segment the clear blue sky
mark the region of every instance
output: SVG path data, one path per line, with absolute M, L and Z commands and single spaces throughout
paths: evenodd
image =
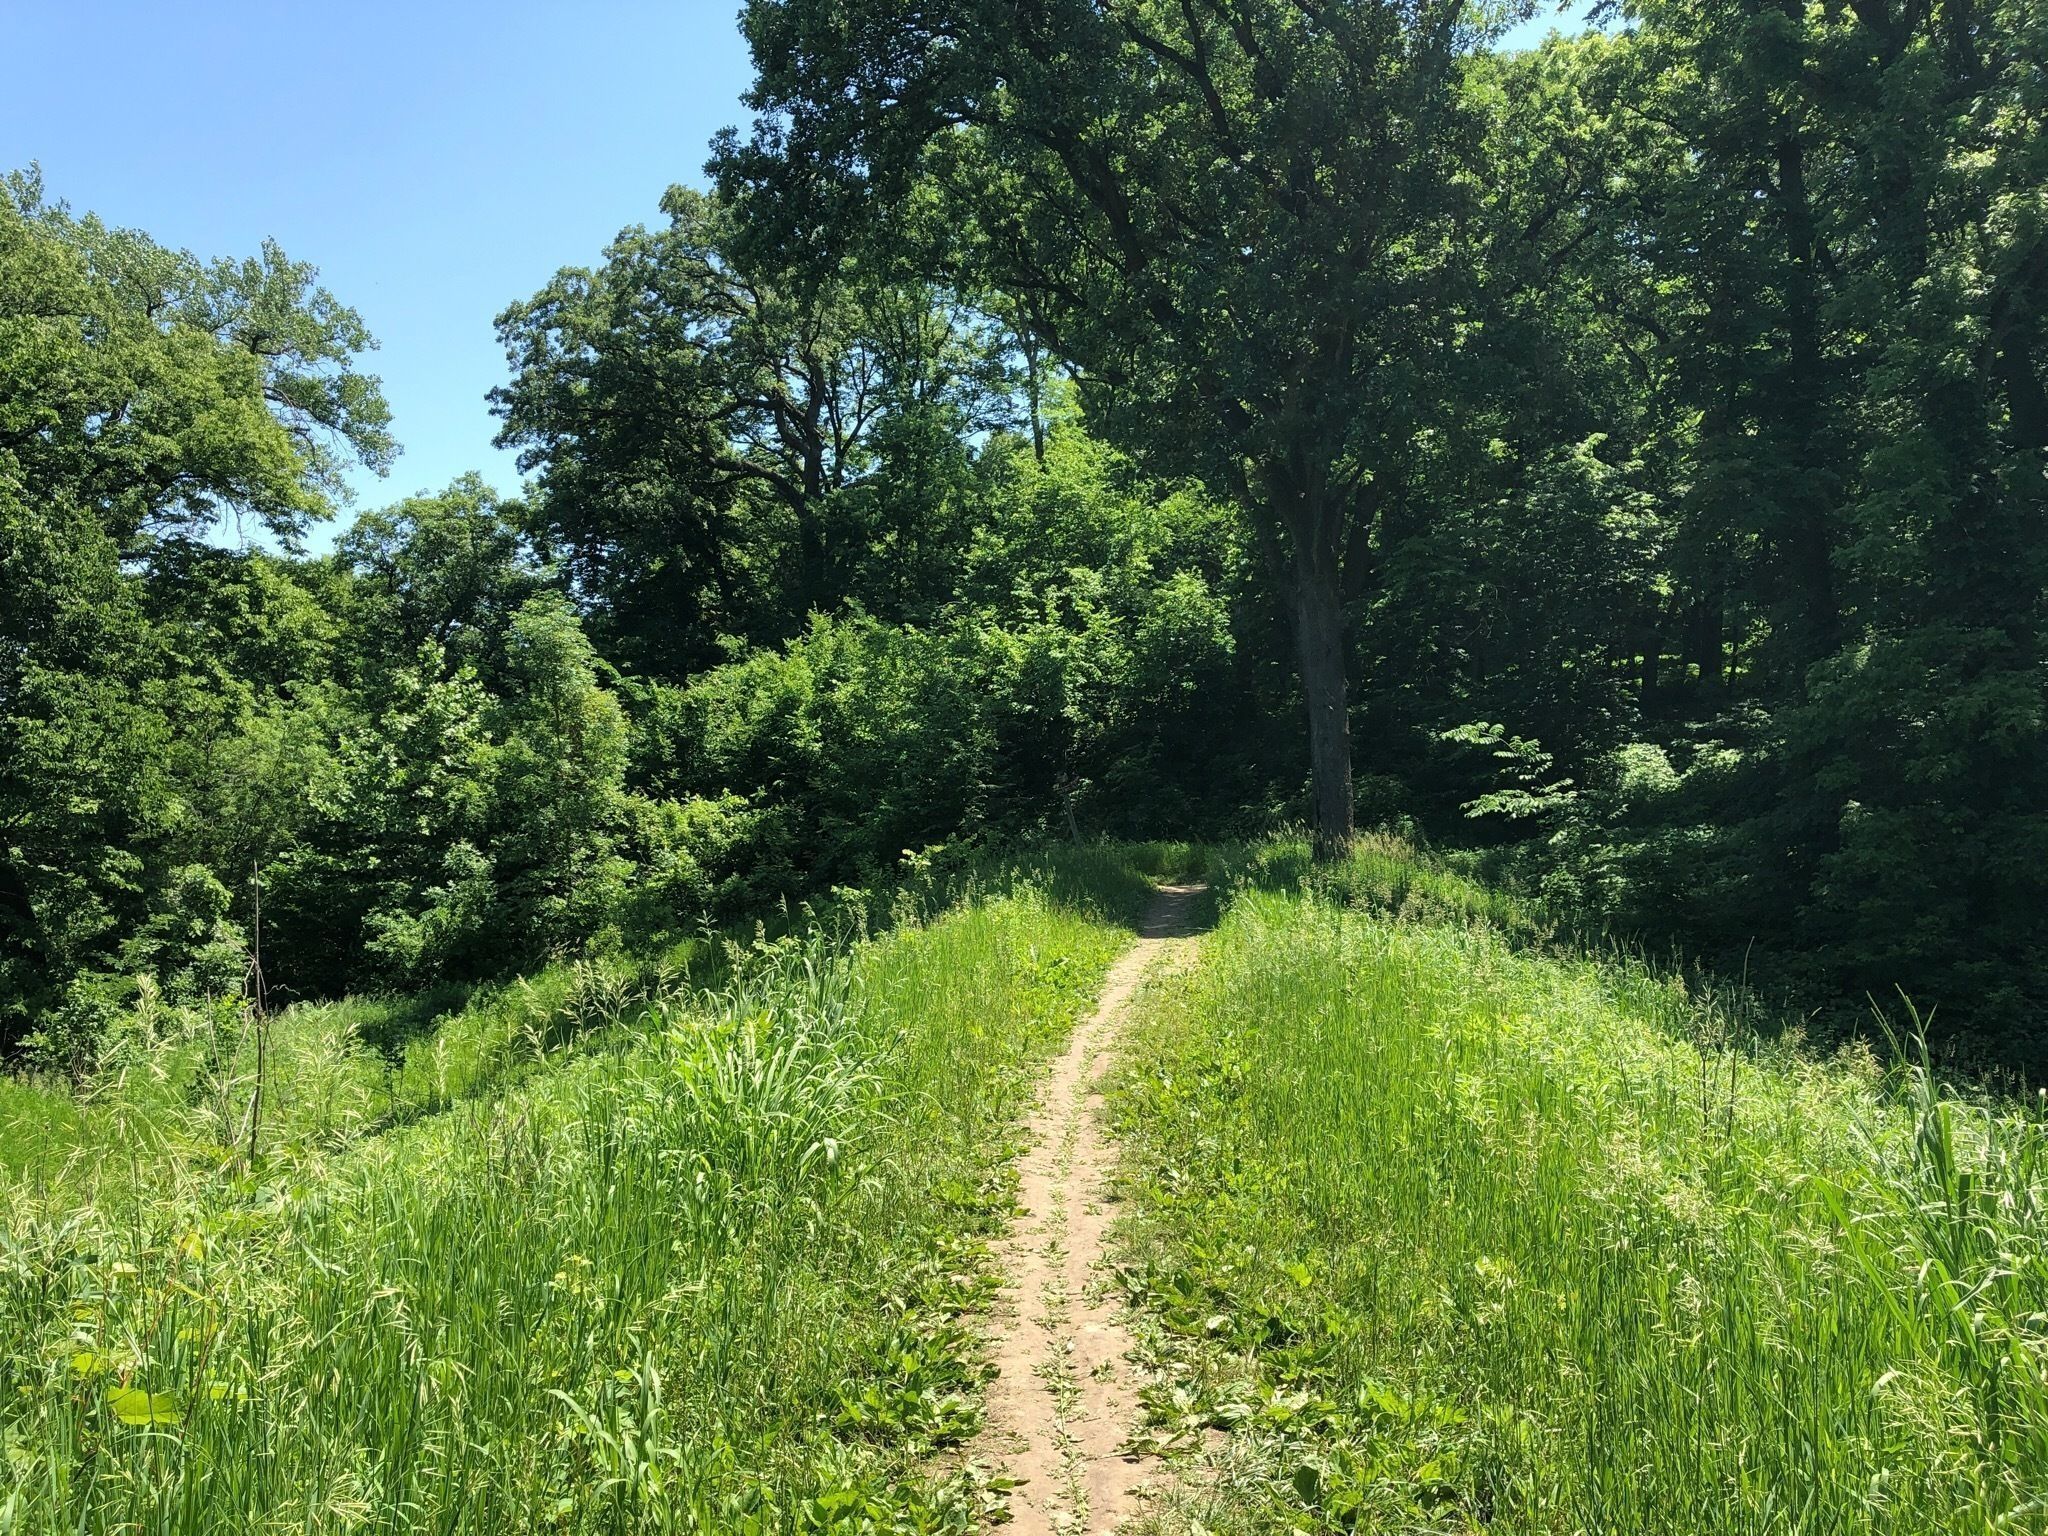
M 495 450 L 485 395 L 506 373 L 491 318 L 565 265 L 590 263 L 621 227 L 656 218 L 659 194 L 674 181 L 699 182 L 711 134 L 745 117 L 738 99 L 751 74 L 736 22 L 740 0 L 583 0 L 573 6 L 443 0 L 359 0 L 348 5 L 9 0 L 0 6 L 11 66 L 0 104 L 0 169 L 41 162 L 49 195 L 205 257 L 252 254 L 267 235 L 321 270 L 323 283 L 363 315 L 382 348 L 368 363 L 382 378 L 403 453 L 388 480 L 356 476 L 363 504 L 438 487 L 470 468 L 507 491 L 519 480 L 511 455 Z M 1542 35 L 1547 19 L 1520 30 L 1516 43 Z

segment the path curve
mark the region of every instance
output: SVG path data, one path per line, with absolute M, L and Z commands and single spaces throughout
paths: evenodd
M 1104 1267 L 1108 1183 L 1114 1169 L 1114 1147 L 1104 1120 L 1100 1082 L 1129 1004 L 1148 970 L 1196 933 L 1203 885 L 1160 887 L 1141 925 L 1139 939 L 1109 970 L 1095 1015 L 1077 1027 L 1048 1075 L 1027 1126 L 1028 1148 L 1019 1161 L 1021 1214 L 996 1253 L 1002 1283 L 989 1344 L 997 1372 L 988 1389 L 988 1422 L 978 1450 L 1019 1484 L 1009 1495 L 1013 1536 L 1081 1536 L 1112 1532 L 1134 1514 L 1146 1466 L 1124 1446 L 1142 1422 L 1135 1375 L 1128 1357 L 1132 1342 Z

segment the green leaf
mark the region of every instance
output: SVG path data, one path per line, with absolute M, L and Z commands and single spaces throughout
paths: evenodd
M 167 1392 L 152 1392 L 136 1387 L 117 1389 L 109 1395 L 108 1401 L 116 1416 L 125 1424 L 140 1426 L 155 1424 L 177 1424 L 182 1418 L 174 1394 Z
M 1318 1468 L 1309 1464 L 1303 1464 L 1293 1473 L 1292 1484 L 1296 1492 L 1306 1505 L 1314 1506 L 1319 1502 L 1322 1490 L 1322 1476 Z

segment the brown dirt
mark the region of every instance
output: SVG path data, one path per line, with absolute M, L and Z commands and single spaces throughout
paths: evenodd
M 1020 1484 L 1009 1496 L 1014 1536 L 1072 1536 L 1113 1532 L 1136 1514 L 1147 1468 L 1124 1444 L 1140 1424 L 1140 1410 L 1121 1303 L 1103 1273 L 1114 1148 L 1102 1111 L 1100 1083 L 1129 1003 L 1147 972 L 1195 933 L 1201 886 L 1167 886 L 1154 898 L 1135 945 L 1110 969 L 1096 1014 L 1078 1027 L 1048 1075 L 1028 1126 L 1029 1147 L 1020 1159 L 1019 1217 L 996 1256 L 1004 1287 L 995 1308 L 990 1349 L 997 1373 L 988 1391 L 989 1422 L 976 1449 Z

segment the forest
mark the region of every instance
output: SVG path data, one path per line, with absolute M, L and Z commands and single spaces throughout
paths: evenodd
M 2044 175 L 2039 20 L 2022 8 L 1901 4 L 1639 8 L 1627 29 L 1503 56 L 1458 6 L 1335 8 L 1328 32 L 1288 6 L 1241 33 L 1200 10 L 1050 20 L 1044 37 L 962 11 L 953 33 L 886 8 L 756 7 L 759 128 L 717 147 L 718 192 L 670 191 L 658 214 L 499 317 L 510 372 L 494 406 L 532 479 L 517 501 L 464 482 L 361 515 L 326 558 L 291 552 L 332 506 L 337 464 L 393 453 L 361 321 L 281 251 L 206 264 L 68 208 L 17 172 L 4 203 L 0 923 L 6 1037 L 54 1056 L 91 1044 L 141 974 L 191 996 L 234 976 L 263 890 L 269 982 L 297 997 L 487 975 L 621 931 L 690 927 L 863 878 L 926 846 L 1039 831 L 1201 838 L 1305 819 L 1327 840 L 1394 819 L 1475 848 L 1568 913 L 1859 1021 L 1908 997 L 1972 1058 L 2038 1064 L 2048 827 L 2043 818 Z M 262 550 L 209 537 L 225 519 L 270 536 Z
M 1107 1088 L 1126 1223 L 1110 1241 L 1150 1377 L 1140 1441 L 1173 1464 L 1243 1442 L 1237 1473 L 1150 1511 L 1164 1530 L 2041 1530 L 2048 1449 L 2048 1141 L 2034 1096 L 2048 1048 L 2048 11 L 2020 0 L 1626 0 L 1534 48 L 1499 44 L 1532 7 L 1393 0 L 748 0 L 749 112 L 631 226 L 496 316 L 506 371 L 489 404 L 525 482 L 507 495 L 480 476 L 356 506 L 346 476 L 402 467 L 365 322 L 301 251 L 199 257 L 71 204 L 30 165 L 0 181 L 0 1297 L 0 1530 L 222 1530 L 259 1508 L 301 1528 L 964 1531 L 1024 1510 L 987 1477 L 928 1459 L 976 1432 L 976 1342 L 1032 1089 L 1126 944 L 1200 944 L 1192 971 L 1145 983 Z M 1209 937 L 1152 934 L 1151 889 L 1202 879 Z

